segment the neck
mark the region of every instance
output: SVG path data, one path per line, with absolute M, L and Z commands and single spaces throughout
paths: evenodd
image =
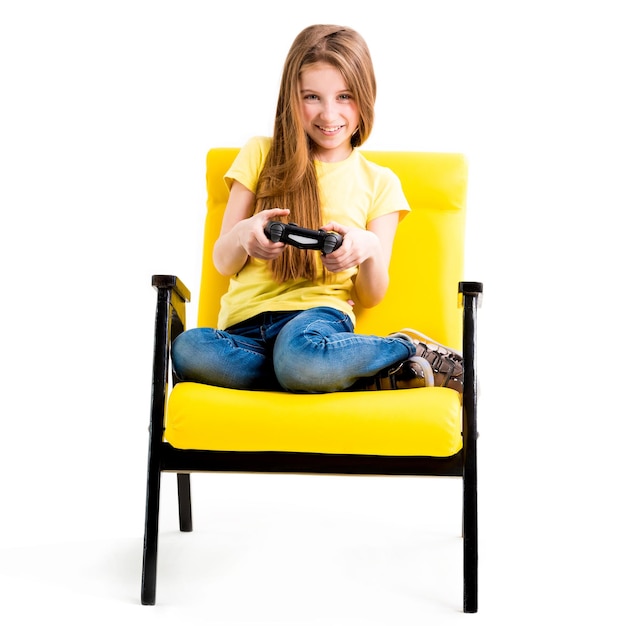
M 318 161 L 327 163 L 338 162 L 342 161 L 346 159 L 351 155 L 353 149 L 351 146 L 348 151 L 339 153 L 330 153 L 332 154 L 315 152 L 313 154 L 314 159 Z

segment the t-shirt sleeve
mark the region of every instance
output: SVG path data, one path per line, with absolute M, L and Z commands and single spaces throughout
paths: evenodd
M 377 181 L 375 196 L 375 201 L 367 218 L 368 222 L 387 214 L 395 212 L 399 212 L 399 220 L 401 220 L 409 213 L 411 209 L 402 188 L 400 180 L 396 174 L 390 169 L 382 167 L 381 174 Z
M 241 149 L 235 158 L 231 166 L 224 176 L 224 180 L 229 190 L 230 190 L 235 179 L 253 193 L 256 193 L 259 176 L 265 162 L 270 147 L 271 139 L 267 137 L 252 137 Z

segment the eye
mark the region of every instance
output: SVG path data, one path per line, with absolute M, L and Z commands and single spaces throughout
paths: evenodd
M 307 94 L 305 95 L 304 96 L 304 100 L 307 101 L 315 101 L 319 99 L 319 98 L 317 95 L 313 94 Z
M 352 95 L 348 93 L 344 93 L 346 94 L 342 94 L 339 96 L 339 100 L 346 101 L 352 100 Z

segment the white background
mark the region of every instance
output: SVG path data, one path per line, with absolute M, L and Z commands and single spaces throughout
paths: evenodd
M 0 609 L 14 614 L 6 624 L 37 623 L 36 616 L 60 615 L 69 625 L 115 621 L 247 624 L 447 623 L 526 624 L 549 617 L 563 622 L 572 615 L 617 624 L 624 584 L 623 440 L 624 436 L 623 222 L 626 161 L 623 17 L 619 1 L 369 1 L 263 2 L 6 0 L 0 10 L 0 258 L 2 267 Z M 466 279 L 484 281 L 486 293 L 480 315 L 479 369 L 482 392 L 479 416 L 480 608 L 477 617 L 461 616 L 459 486 L 446 480 L 219 476 L 194 476 L 195 532 L 182 538 L 176 530 L 173 477 L 165 476 L 157 607 L 138 606 L 155 293 L 149 282 L 152 273 L 177 273 L 197 296 L 205 196 L 203 159 L 210 146 L 237 146 L 253 134 L 271 134 L 280 71 L 291 41 L 304 26 L 320 22 L 352 25 L 370 44 L 379 84 L 376 125 L 366 148 L 464 152 L 470 161 Z M 429 266 L 416 248 L 416 270 Z M 188 308 L 193 322 L 197 299 Z

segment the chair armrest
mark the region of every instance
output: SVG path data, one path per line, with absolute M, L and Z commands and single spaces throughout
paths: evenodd
M 178 277 L 174 275 L 152 275 L 152 285 L 156 288 L 172 288 L 183 298 L 188 302 L 190 301 L 190 291 Z
M 181 320 L 183 327 L 183 331 L 186 324 L 185 310 L 186 311 L 185 303 L 190 301 L 190 291 L 180 279 L 174 275 L 152 275 L 152 286 L 158 291 L 166 290 L 169 294 L 170 303 L 173 308 L 176 315 Z
M 477 310 L 482 302 L 483 286 L 482 282 L 460 282 L 458 287 L 460 304 L 463 308 L 463 348 L 464 370 L 463 417 L 463 428 L 464 446 L 470 444 L 467 449 L 471 448 L 477 437 L 476 416 L 478 391 L 476 367 L 477 321 Z
M 186 310 L 185 304 L 190 301 L 190 291 L 178 277 L 171 275 L 152 275 L 152 286 L 158 291 L 157 299 L 154 338 L 153 371 L 152 376 L 151 430 L 153 444 L 160 443 L 164 425 L 164 419 L 170 362 L 170 351 L 171 345 L 175 338 L 185 330 L 186 320 Z
M 459 282 L 458 292 L 463 300 L 466 296 L 477 299 L 477 303 L 480 308 L 482 302 L 483 286 L 483 282 Z

